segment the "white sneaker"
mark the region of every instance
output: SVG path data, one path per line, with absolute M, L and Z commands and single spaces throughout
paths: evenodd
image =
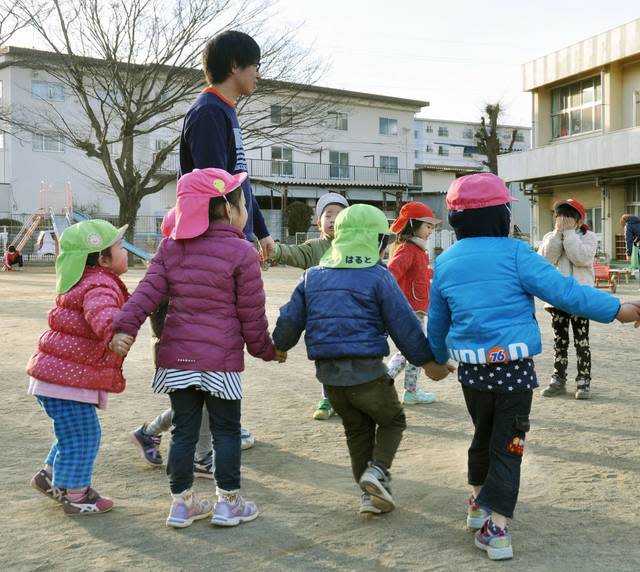
M 382 512 L 392 512 L 395 508 L 395 502 L 391 494 L 390 484 L 391 476 L 387 474 L 379 467 L 371 463 L 361 477 L 359 483 L 360 488 L 371 496 L 371 503 Z
M 403 401 L 402 401 L 404 405 L 427 404 L 435 402 L 437 398 L 435 394 L 433 393 L 426 392 L 420 389 L 416 389 L 415 393 L 405 390 L 403 394 Z
M 361 497 L 361 502 L 359 510 L 359 514 L 379 514 L 383 511 L 372 504 L 371 497 L 368 492 L 362 492 Z
M 249 449 L 253 447 L 255 443 L 255 438 L 249 430 L 245 428 L 241 428 L 241 449 L 244 450 Z

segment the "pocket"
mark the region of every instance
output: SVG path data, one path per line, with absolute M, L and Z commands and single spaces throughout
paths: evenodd
M 526 434 L 530 429 L 530 425 L 529 416 L 522 416 L 516 415 L 514 420 L 511 437 L 507 443 L 506 449 L 509 454 L 522 457 L 523 455 L 526 442 Z
M 423 301 L 427 300 L 428 296 L 427 291 L 427 282 L 412 282 L 411 289 L 413 298 L 419 301 Z

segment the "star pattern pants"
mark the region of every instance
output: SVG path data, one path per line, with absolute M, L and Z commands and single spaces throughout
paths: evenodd
M 554 365 L 554 377 L 561 382 L 566 382 L 567 378 L 569 331 L 570 325 L 573 331 L 574 346 L 577 358 L 577 369 L 576 382 L 579 388 L 589 388 L 591 379 L 591 355 L 589 343 L 589 319 L 570 315 L 553 307 L 550 311 L 552 318 L 552 327 L 554 331 L 554 350 L 555 354 Z

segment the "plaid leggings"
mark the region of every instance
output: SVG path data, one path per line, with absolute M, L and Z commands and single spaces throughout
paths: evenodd
M 47 397 L 37 396 L 37 400 L 51 419 L 56 440 L 52 446 L 45 463 L 53 466 L 53 485 L 58 488 L 67 489 L 76 489 L 90 486 L 91 482 L 94 462 L 98 452 L 100 443 L 101 431 L 95 405 L 73 401 Z

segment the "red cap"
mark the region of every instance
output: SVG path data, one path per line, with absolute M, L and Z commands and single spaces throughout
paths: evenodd
M 439 223 L 442 221 L 434 217 L 433 211 L 426 205 L 417 201 L 413 201 L 405 204 L 401 209 L 398 217 L 392 224 L 390 228 L 393 233 L 397 234 L 404 229 L 409 220 L 418 220 L 424 222 L 428 222 L 434 225 Z
M 567 204 L 579 212 L 581 220 L 585 220 L 585 209 L 581 203 L 574 199 L 563 200 L 558 202 L 554 207 L 554 209 L 563 204 Z

